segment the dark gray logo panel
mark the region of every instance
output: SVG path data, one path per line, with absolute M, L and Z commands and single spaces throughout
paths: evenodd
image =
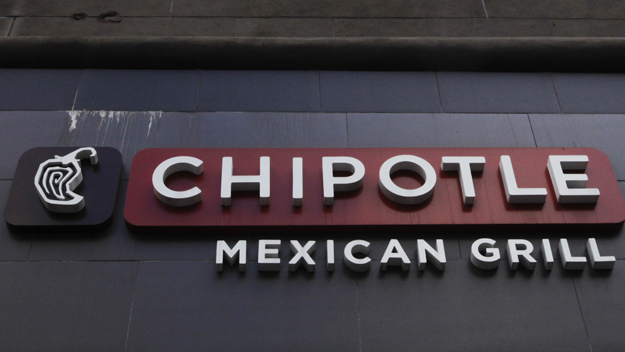
M 78 231 L 90 229 L 101 229 L 107 227 L 112 221 L 122 167 L 122 157 L 118 150 L 108 147 L 87 148 L 67 147 L 42 147 L 28 150 L 20 158 L 12 184 L 5 211 L 5 221 L 14 231 Z M 84 160 L 76 162 L 82 158 L 76 156 L 76 154 L 85 154 Z M 69 203 L 80 203 L 78 207 Z M 73 162 L 62 162 L 66 159 Z

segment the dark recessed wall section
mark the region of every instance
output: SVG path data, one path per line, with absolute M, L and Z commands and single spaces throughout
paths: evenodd
M 136 69 L 231 69 L 290 70 L 372 70 L 395 71 L 468 71 L 549 72 L 622 72 L 625 59 L 625 40 L 621 38 L 535 38 L 528 37 L 510 38 L 443 38 L 425 37 L 405 38 L 371 37 L 359 38 L 213 37 L 99 37 L 0 37 L 0 66 L 18 68 L 113 68 Z

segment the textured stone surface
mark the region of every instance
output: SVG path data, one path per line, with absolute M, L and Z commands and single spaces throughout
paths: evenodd
M 14 21 L 14 18 L 2 17 L 0 17 L 0 36 L 10 35 L 9 34 L 9 32 Z
M 102 23 L 91 17 L 81 21 L 76 21 L 69 17 L 17 17 L 10 36 L 156 36 L 202 36 L 235 37 L 323 37 L 332 36 L 332 20 L 319 18 L 314 19 L 272 18 L 249 18 L 179 17 L 175 18 L 167 17 L 135 17 L 125 18 L 119 23 Z M 0 26 L 4 23 L 0 21 Z
M 0 5 L 0 40 L 0 66 L 27 68 L 43 67 L 56 68 L 244 69 L 349 70 L 564 72 L 623 72 L 622 63 L 625 59 L 625 4 L 616 0 L 528 0 L 497 1 L 493 0 L 349 0 L 240 0 L 218 1 L 176 0 L 136 0 L 132 1 L 74 0 L 59 2 L 43 0 L 13 0 Z M 111 22 L 97 17 L 110 11 L 118 11 L 121 22 Z M 348 39 L 371 39 L 362 43 L 351 43 Z M 453 39 L 454 43 L 440 42 L 438 38 Z M 536 44 L 532 39 L 550 39 Z M 615 42 L 604 42 L 611 37 Z
M 321 0 L 308 1 L 302 0 L 263 0 L 259 1 L 247 0 L 241 0 L 210 2 L 201 2 L 190 0 L 180 0 L 174 2 L 172 16 L 222 16 L 267 17 L 486 17 L 481 1 L 477 0 L 413 0 L 409 1 L 393 0 L 389 1 L 379 0 L 370 1 L 366 3 L 354 0 L 339 1 Z
M 472 18 L 468 19 L 428 18 L 391 19 L 356 18 L 334 18 L 335 33 L 337 37 L 426 37 L 434 36 L 439 37 L 621 37 L 625 35 L 625 26 L 623 20 L 599 20 L 525 19 Z
M 135 0 L 131 1 L 119 0 L 104 1 L 102 0 L 78 0 L 58 1 L 36 0 L 11 0 L 13 1 L 3 2 L 0 8 L 0 16 L 59 16 L 68 17 L 75 13 L 85 13 L 91 16 L 97 16 L 108 11 L 116 11 L 125 16 L 170 16 L 171 0 Z
M 598 0 L 594 1 L 578 0 L 514 0 L 503 2 L 495 0 L 484 0 L 485 8 L 487 9 L 489 17 L 494 18 L 591 18 L 612 19 L 625 17 L 625 4 L 618 0 Z
M 183 36 L 250 37 L 442 37 L 625 37 L 625 26 L 623 20 L 574 19 L 510 19 L 462 18 L 373 18 L 369 16 L 352 18 L 306 17 L 301 18 L 281 17 L 126 17 L 119 23 L 100 23 L 95 16 L 78 21 L 67 17 L 17 17 L 14 24 L 12 18 L 0 18 L 0 34 L 7 34 L 11 27 L 10 36 Z

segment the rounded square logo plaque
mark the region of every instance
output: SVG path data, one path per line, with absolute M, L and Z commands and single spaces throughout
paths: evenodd
M 122 157 L 118 150 L 108 147 L 85 148 L 73 147 L 41 147 L 28 150 L 20 158 L 12 184 L 5 212 L 5 220 L 11 229 L 18 231 L 74 231 L 90 229 L 102 229 L 108 226 L 112 219 L 122 167 Z

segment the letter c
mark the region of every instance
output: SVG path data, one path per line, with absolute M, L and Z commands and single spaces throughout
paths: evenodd
M 192 205 L 201 201 L 201 191 L 198 187 L 194 187 L 188 190 L 182 191 L 174 191 L 167 187 L 164 182 L 167 177 L 176 172 L 181 171 L 188 171 L 198 175 L 203 172 L 203 162 L 197 158 L 186 156 L 181 156 L 168 159 L 162 162 L 155 170 L 153 174 L 152 181 L 156 197 L 164 203 L 173 206 L 180 207 Z

